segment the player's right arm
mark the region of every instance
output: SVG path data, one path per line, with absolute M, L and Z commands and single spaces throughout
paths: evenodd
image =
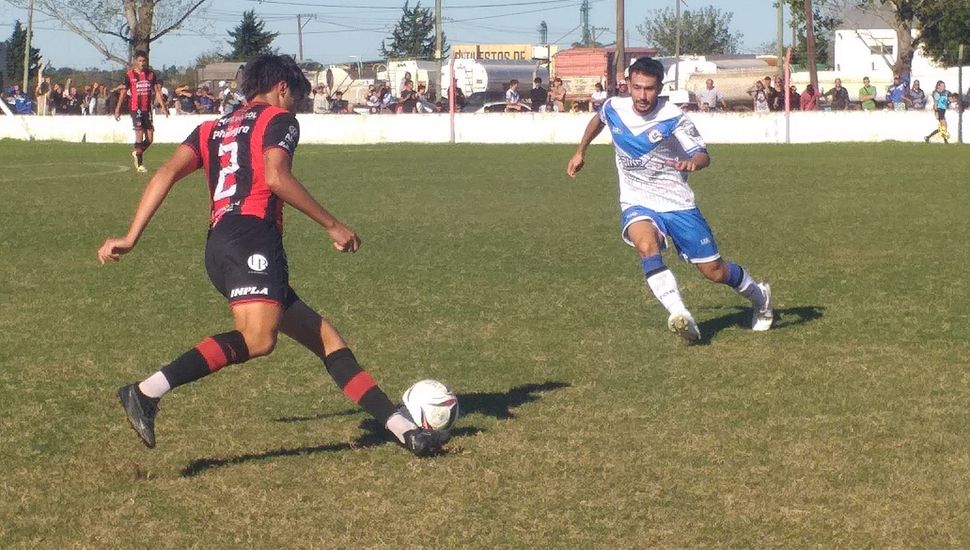
M 267 185 L 271 191 L 286 203 L 291 205 L 325 228 L 333 242 L 334 249 L 344 252 L 356 252 L 361 244 L 360 238 L 353 230 L 342 223 L 327 211 L 306 189 L 292 173 L 290 152 L 280 147 L 271 147 L 264 152 L 265 179 Z
M 196 170 L 199 165 L 199 160 L 195 151 L 187 145 L 181 145 L 164 165 L 158 169 L 145 188 L 127 234 L 123 237 L 107 238 L 98 251 L 98 257 L 101 264 L 111 261 L 118 261 L 122 255 L 133 249 L 151 219 L 164 200 L 174 184 Z
M 599 134 L 605 126 L 599 114 L 595 114 L 592 118 L 585 129 L 584 134 L 578 146 L 577 150 L 569 161 L 566 168 L 567 174 L 571 177 L 575 177 L 578 172 L 583 168 L 585 153 L 588 147 Z

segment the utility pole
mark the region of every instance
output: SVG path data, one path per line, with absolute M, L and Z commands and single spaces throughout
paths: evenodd
M 23 79 L 22 92 L 29 95 L 28 88 L 29 81 L 31 41 L 32 31 L 32 23 L 34 0 L 30 0 L 28 11 L 28 21 L 25 42 L 25 46 L 23 70 Z
M 540 35 L 540 45 L 546 45 L 548 41 L 548 27 L 546 21 L 543 20 L 537 29 Z
M 783 2 L 779 0 L 777 3 L 777 35 L 776 40 L 777 42 L 776 46 L 777 64 L 780 69 L 782 62 L 782 58 L 784 54 L 783 43 L 784 10 Z
M 675 10 L 676 23 L 675 42 L 675 62 L 674 60 L 675 76 L 674 89 L 679 91 L 679 70 L 680 56 L 681 34 L 682 30 L 681 23 L 681 10 L 680 5 L 682 0 L 675 0 L 676 9 Z
M 591 40 L 589 22 L 589 15 L 590 9 L 588 0 L 583 0 L 580 11 L 581 13 L 581 23 L 582 33 L 581 44 L 585 47 L 591 47 Z
M 311 21 L 309 20 L 315 19 L 315 14 L 297 14 L 298 38 L 298 60 L 302 62 L 304 57 L 303 46 L 303 36 L 302 31 L 305 26 Z M 301 21 L 303 17 L 307 17 L 307 21 L 305 23 Z
M 442 39 L 443 35 L 442 30 L 442 0 L 435 0 L 435 57 L 437 70 L 435 74 L 434 83 L 436 87 L 435 92 L 436 97 L 440 96 L 442 88 L 441 78 L 442 64 Z
M 608 82 L 608 86 L 616 89 L 618 81 L 623 77 L 626 65 L 625 46 L 625 16 L 624 12 L 625 4 L 624 0 L 616 0 L 616 33 L 615 48 L 614 71 L 614 77 L 612 82 Z

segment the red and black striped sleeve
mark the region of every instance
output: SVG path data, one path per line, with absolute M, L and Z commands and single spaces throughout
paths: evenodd
M 299 122 L 293 114 L 287 112 L 283 112 L 273 116 L 266 128 L 263 141 L 263 150 L 265 151 L 274 147 L 278 147 L 284 150 L 292 157 L 298 145 L 300 133 Z
M 198 162 L 197 168 L 202 167 L 203 163 L 203 149 L 204 145 L 200 140 L 202 126 L 200 123 L 193 131 L 181 144 L 187 146 L 194 152 Z

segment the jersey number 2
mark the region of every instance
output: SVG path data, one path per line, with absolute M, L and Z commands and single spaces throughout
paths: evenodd
M 220 171 L 217 185 L 214 190 L 212 200 L 215 201 L 230 197 L 235 193 L 236 187 L 236 178 L 235 173 L 239 169 L 238 160 L 238 142 L 230 142 L 228 143 L 220 143 L 218 153 L 222 167 Z

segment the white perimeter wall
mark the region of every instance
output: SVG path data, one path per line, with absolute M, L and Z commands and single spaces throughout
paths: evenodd
M 782 113 L 691 113 L 690 117 L 708 143 L 761 143 L 874 142 L 889 140 L 918 142 L 936 126 L 932 111 L 885 112 L 846 111 L 842 112 L 792 112 L 787 121 L 789 139 L 786 141 L 786 116 Z M 410 114 L 406 115 L 300 115 L 301 144 L 449 143 L 450 139 L 449 115 L 443 114 Z M 455 117 L 455 142 L 460 143 L 549 143 L 574 144 L 578 142 L 591 116 L 587 113 L 537 113 L 517 114 L 496 113 L 492 114 L 460 114 Z M 111 116 L 0 116 L 0 138 L 47 140 L 100 143 L 131 143 L 133 137 L 129 116 L 116 121 Z M 201 122 L 210 116 L 156 116 L 155 143 L 179 143 Z M 949 112 L 951 136 L 957 136 L 957 114 Z M 604 131 L 595 143 L 609 143 L 609 132 Z

